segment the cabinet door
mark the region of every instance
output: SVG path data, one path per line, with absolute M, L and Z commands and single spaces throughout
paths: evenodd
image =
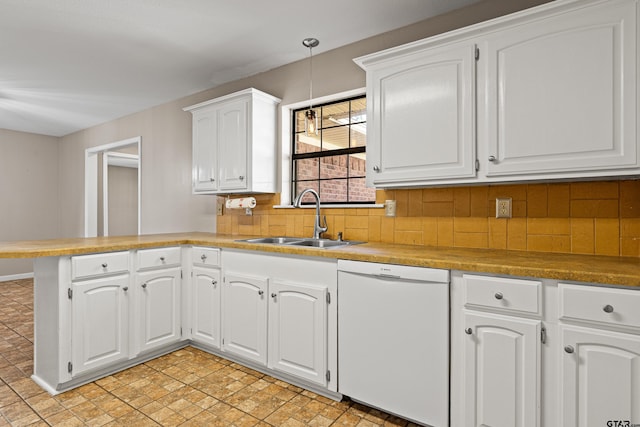
M 217 269 L 193 267 L 193 274 L 192 283 L 193 297 L 192 338 L 195 342 L 199 342 L 216 348 L 220 348 L 220 321 L 221 317 L 220 310 L 220 271 Z
M 129 274 L 120 276 L 98 279 L 73 284 L 72 307 L 72 375 L 75 376 L 86 371 L 106 366 L 127 359 L 129 355 L 128 347 L 129 333 Z
M 640 336 L 612 332 L 598 331 L 594 329 L 562 327 L 562 405 L 562 418 L 560 425 L 567 427 L 595 427 L 613 425 L 622 426 L 640 423 Z M 617 419 L 620 423 L 614 424 Z
M 179 341 L 181 336 L 180 329 L 180 267 L 162 270 L 138 273 L 138 286 L 140 286 L 140 351 L 146 351 Z
M 192 160 L 193 170 L 193 192 L 206 192 L 218 190 L 217 173 L 217 145 L 216 136 L 217 132 L 216 113 L 215 109 L 193 112 Z
M 638 168 L 637 127 L 637 66 L 636 1 L 622 2 L 603 2 L 597 6 L 582 7 L 496 32 L 481 45 L 479 81 L 486 83 L 483 106 L 479 111 L 480 139 L 488 146 L 487 176 L 557 173 L 592 174 L 600 170 Z
M 249 100 L 245 99 L 224 104 L 218 108 L 217 119 L 217 131 L 220 177 L 220 190 L 240 190 L 247 189 L 247 151 L 250 136 L 248 126 Z
M 269 310 L 269 367 L 311 381 L 324 387 L 327 383 L 326 375 L 327 367 L 327 289 L 323 287 L 289 283 L 273 280 L 269 284 L 270 299 Z
M 507 427 L 534 427 L 540 425 L 539 409 L 540 405 L 540 321 L 492 314 L 480 314 L 464 312 L 464 325 L 466 334 L 464 354 L 465 360 L 465 402 L 466 426 Z
M 367 181 L 370 186 L 418 185 L 426 181 L 470 177 L 475 177 L 475 45 L 467 43 L 463 45 L 448 45 L 443 48 L 431 49 L 406 57 L 391 60 L 367 70 L 368 102 L 369 107 L 367 159 Z
M 223 297 L 223 350 L 266 366 L 267 358 L 267 293 L 268 282 L 267 278 L 247 276 L 233 273 L 234 274 L 225 274 Z

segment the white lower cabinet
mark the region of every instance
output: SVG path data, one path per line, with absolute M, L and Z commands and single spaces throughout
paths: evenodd
M 71 327 L 72 352 L 68 370 L 74 376 L 128 359 L 129 355 L 129 281 L 131 277 L 127 274 L 103 278 L 73 283 L 71 287 L 71 304 L 72 308 Z
M 640 424 L 640 311 L 638 305 L 640 294 L 639 290 L 583 286 L 560 283 L 559 288 L 560 298 L 561 340 L 559 351 L 561 355 L 561 414 L 559 425 L 570 427 L 623 426 Z
M 337 391 L 337 261 L 332 259 L 277 255 L 250 251 L 223 250 L 222 255 L 223 277 L 222 311 L 223 315 L 222 352 L 241 358 L 258 367 L 266 367 L 270 372 L 296 384 L 325 393 Z
M 226 273 L 224 279 L 223 304 L 224 327 L 223 340 L 223 350 L 265 366 L 267 362 L 267 297 L 268 279 L 264 277 L 254 277 L 246 275 L 233 273 Z
M 200 267 L 193 267 L 192 286 L 192 291 L 193 295 L 192 302 L 192 340 L 216 348 L 220 348 L 220 325 L 221 277 L 220 270 Z
M 177 342 L 181 339 L 181 320 L 180 316 L 181 300 L 180 295 L 181 273 L 180 266 L 157 271 L 139 272 L 137 276 L 137 285 L 139 289 L 139 328 L 139 351 L 144 352 Z
M 591 328 L 580 328 L 567 326 L 562 328 L 562 404 L 562 417 L 559 424 L 566 427 L 594 427 L 614 425 L 624 426 L 637 424 L 640 420 L 640 336 L 599 330 Z
M 464 353 L 466 386 L 465 413 L 467 426 L 518 427 L 533 427 L 539 425 L 540 387 L 540 338 L 541 321 L 489 313 L 473 313 L 466 310 L 464 317 L 466 339 Z
M 327 297 L 328 291 L 326 287 L 288 283 L 276 280 L 272 280 L 269 284 L 270 299 L 269 310 L 269 367 L 304 379 L 323 386 L 327 383 L 326 373 L 327 351 L 326 347 L 327 337 Z

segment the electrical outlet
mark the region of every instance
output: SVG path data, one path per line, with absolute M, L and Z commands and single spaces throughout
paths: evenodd
M 496 218 L 512 218 L 512 198 L 496 198 Z

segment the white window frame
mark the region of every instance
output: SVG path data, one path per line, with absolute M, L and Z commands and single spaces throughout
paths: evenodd
M 291 201 L 291 181 L 292 143 L 291 139 L 292 129 L 292 112 L 309 106 L 309 100 L 307 100 L 286 105 L 280 107 L 281 133 L 281 154 L 280 158 L 281 180 L 280 204 L 273 207 L 275 208 L 293 208 Z M 312 99 L 311 101 L 313 105 L 317 105 L 335 102 L 345 99 L 366 95 L 366 88 L 360 88 L 326 96 Z M 321 206 L 327 208 L 383 208 L 385 204 L 340 204 L 322 203 Z M 302 208 L 315 208 L 315 205 L 302 205 Z

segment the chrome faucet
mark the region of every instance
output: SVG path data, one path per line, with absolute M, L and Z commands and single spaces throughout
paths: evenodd
M 315 190 L 311 188 L 307 188 L 300 193 L 296 198 L 292 206 L 299 208 L 301 204 L 303 196 L 307 193 L 311 193 L 315 197 L 316 203 L 316 211 L 314 227 L 313 239 L 320 239 L 320 235 L 328 230 L 326 219 L 326 215 L 324 218 L 324 226 L 321 226 L 320 211 L 320 198 L 318 194 Z

